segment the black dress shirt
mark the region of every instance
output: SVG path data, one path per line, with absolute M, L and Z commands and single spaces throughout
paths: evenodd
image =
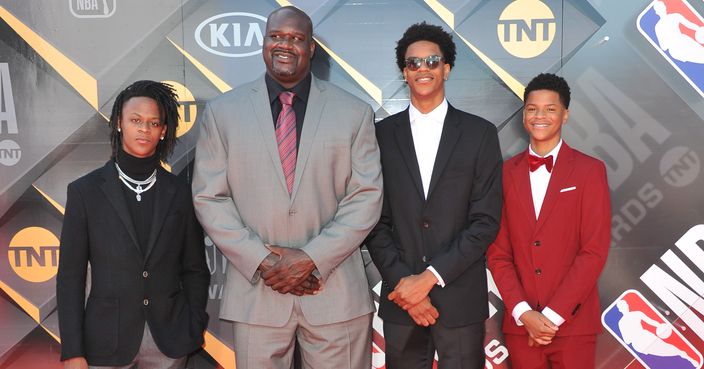
M 286 89 L 271 77 L 267 74 L 265 74 L 265 81 L 271 106 L 273 122 L 275 127 L 279 115 L 282 109 L 282 104 L 278 97 L 281 92 L 288 91 L 294 92 L 295 96 L 293 102 L 293 108 L 296 115 L 296 144 L 297 150 L 300 143 L 303 123 L 304 120 L 311 83 L 311 76 L 309 72 L 307 77 L 291 89 Z

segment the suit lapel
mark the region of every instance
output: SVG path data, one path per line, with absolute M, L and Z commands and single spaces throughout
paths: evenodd
M 521 208 L 524 213 L 529 225 L 534 229 L 537 223 L 532 195 L 532 191 L 530 181 L 528 158 L 528 152 L 527 150 L 520 154 L 522 156 L 511 169 L 511 176 L 509 181 L 513 187 L 521 204 Z
M 277 176 L 284 191 L 288 192 L 279 154 L 278 149 L 278 145 L 276 140 L 274 123 L 272 119 L 272 114 L 266 85 L 263 75 L 253 85 L 250 97 L 251 103 L 255 111 L 257 118 L 257 124 L 261 133 L 264 146 L 269 154 Z
M 320 122 L 322 113 L 326 104 L 326 97 L 323 93 L 324 87 L 319 83 L 315 77 L 312 77 L 309 95 L 307 103 L 306 109 L 297 156 L 295 172 L 295 177 L 292 192 L 290 197 L 291 203 L 294 200 L 309 156 L 311 151 L 312 147 Z
M 563 141 L 562 147 L 561 147 L 557 157 L 559 160 L 555 164 L 546 192 L 545 198 L 543 202 L 536 227 L 537 232 L 545 222 L 557 202 L 559 195 L 559 190 L 565 187 L 567 181 L 570 177 L 574 166 L 572 165 L 573 157 L 573 150 Z
M 410 126 L 409 113 L 407 108 L 403 113 L 399 114 L 396 121 L 395 136 L 396 142 L 416 188 L 417 192 L 421 199 L 425 199 L 420 172 L 417 159 Z
M 158 168 L 157 181 L 154 188 L 156 191 L 154 209 L 150 233 L 145 254 L 145 260 L 147 260 L 155 244 L 168 213 L 169 208 L 173 202 L 173 198 L 176 192 L 176 187 L 172 184 L 173 178 L 166 174 L 162 168 Z
M 457 126 L 459 122 L 456 116 L 454 108 L 448 104 L 448 110 L 443 125 L 441 136 L 431 177 L 427 198 L 430 198 L 445 167 L 450 158 L 455 146 L 459 139 L 462 132 Z
M 141 252 L 134 225 L 125 202 L 121 186 L 123 185 L 118 178 L 118 174 L 113 162 L 111 159 L 104 167 L 102 173 L 104 181 L 101 186 L 101 190 L 103 191 L 111 205 L 112 205 L 123 224 L 133 242 L 133 245 Z

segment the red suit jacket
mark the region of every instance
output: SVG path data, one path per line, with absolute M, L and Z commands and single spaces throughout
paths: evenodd
M 505 162 L 503 169 L 503 186 L 504 200 L 501 224 L 498 236 L 487 252 L 488 264 L 505 305 L 503 332 L 509 334 L 527 334 L 525 328 L 517 325 L 510 313 L 520 301 L 526 301 L 535 310 L 541 311 L 546 305 L 566 320 L 558 331 L 557 336 L 595 334 L 601 331 L 599 302 L 597 282 L 606 260 L 610 243 L 611 216 L 609 191 L 604 163 L 573 149 L 563 142 L 554 167 L 539 216 L 536 220 L 531 191 L 527 150 Z

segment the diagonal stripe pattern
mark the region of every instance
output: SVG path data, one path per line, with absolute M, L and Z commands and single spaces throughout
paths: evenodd
M 295 175 L 296 157 L 297 157 L 296 146 L 296 116 L 292 104 L 295 93 L 289 91 L 285 91 L 279 94 L 279 98 L 282 104 L 282 109 L 277 119 L 275 132 L 277 141 L 280 158 L 289 194 L 291 194 Z

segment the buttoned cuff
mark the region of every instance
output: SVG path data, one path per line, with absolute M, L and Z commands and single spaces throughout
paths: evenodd
M 559 326 L 565 322 L 565 319 L 564 319 L 557 313 L 553 310 L 546 306 L 542 311 L 542 314 L 552 322 L 556 325 Z
M 443 288 L 445 287 L 445 283 L 443 279 L 433 266 L 428 266 L 426 269 L 430 271 L 436 277 L 438 281 L 436 284 Z
M 518 326 L 522 326 L 524 325 L 520 320 L 519 318 L 526 312 L 532 310 L 529 304 L 525 301 L 521 301 L 521 302 L 517 304 L 514 308 L 512 312 L 512 316 Z

